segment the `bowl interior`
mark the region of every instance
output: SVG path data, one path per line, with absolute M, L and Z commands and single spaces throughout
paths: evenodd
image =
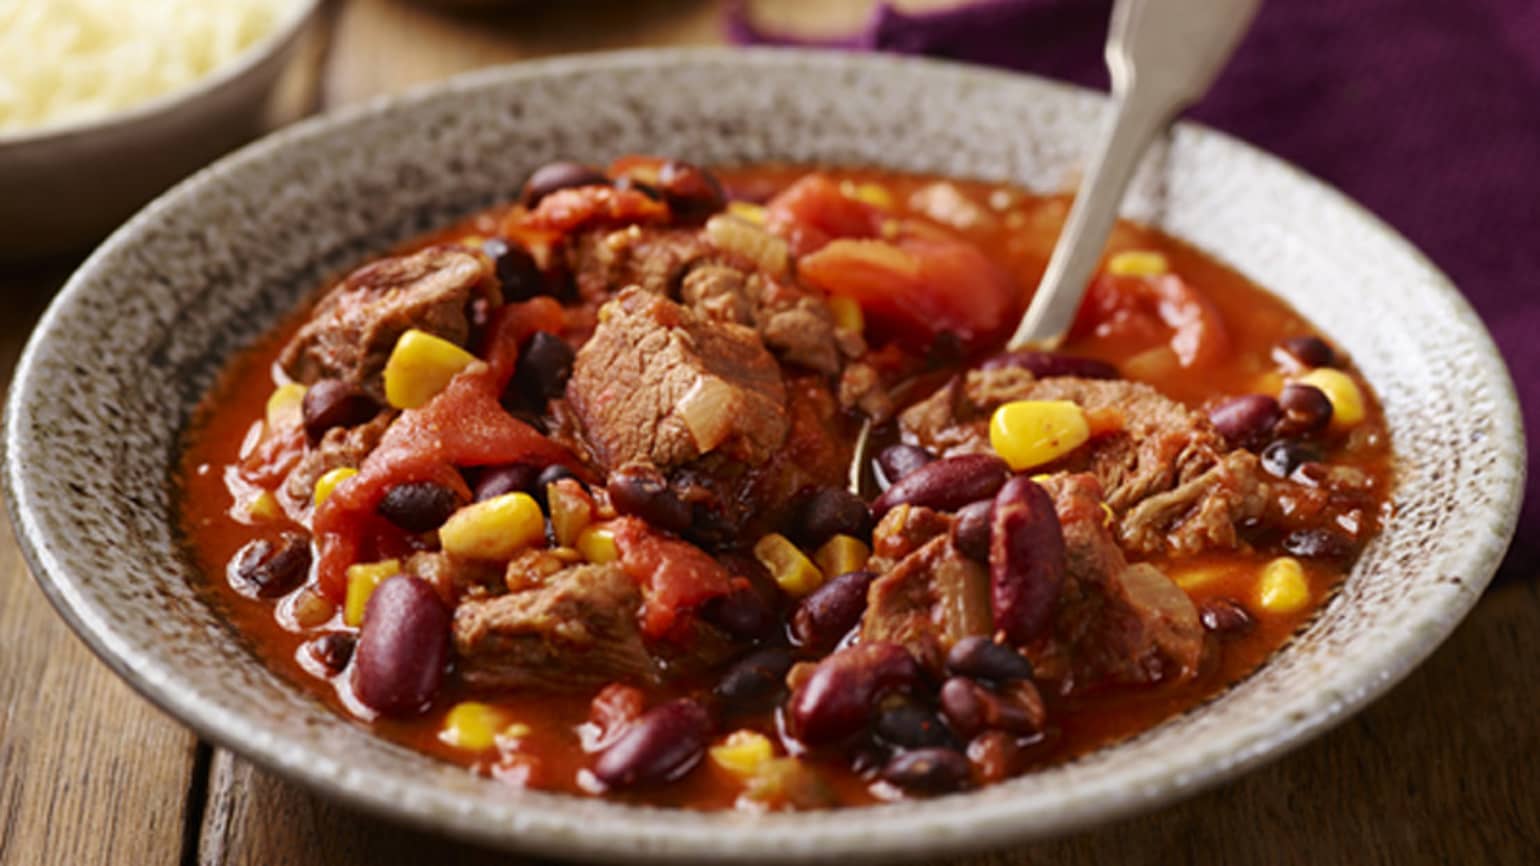
M 7 503 L 30 564 L 57 607 L 108 663 L 151 699 L 216 742 L 332 794 L 377 811 L 495 843 L 567 854 L 672 860 L 915 855 L 1060 832 L 1178 796 L 1228 777 L 1328 726 L 1402 676 L 1454 626 L 1487 582 L 1512 532 L 1524 462 L 1516 404 L 1503 364 L 1468 306 L 1420 255 L 1358 207 L 1283 164 L 1213 132 L 1182 126 L 1146 163 L 1124 212 L 1191 241 L 1287 299 L 1350 352 L 1382 396 L 1399 460 L 1394 516 L 1321 615 L 1258 673 L 1203 707 L 1118 746 L 978 793 L 836 813 L 760 816 L 671 812 L 511 789 L 385 742 L 318 705 L 262 666 L 204 598 L 201 576 L 178 548 L 170 476 L 188 415 L 231 354 L 264 332 L 322 279 L 418 232 L 512 194 L 530 169 L 556 157 L 600 161 L 631 151 L 665 153 L 704 163 L 767 160 L 860 164 L 1006 180 L 1052 192 L 1071 182 L 1106 104 L 1099 95 L 1027 78 L 923 61 L 794 52 L 627 53 L 498 69 L 280 133 L 204 171 L 146 209 L 90 258 L 45 317 L 18 370 L 5 422 Z

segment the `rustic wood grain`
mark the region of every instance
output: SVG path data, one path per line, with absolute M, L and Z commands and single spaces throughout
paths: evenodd
M 185 817 L 195 769 L 196 743 L 194 736 L 138 698 L 86 649 L 53 611 L 23 564 L 8 522 L 0 521 L 0 726 L 0 866 L 36 866 L 40 864 L 177 864 L 182 856 Z M 7 384 L 28 330 L 63 274 L 52 269 L 0 277 L 0 296 L 5 299 L 6 315 L 0 318 L 0 373 Z

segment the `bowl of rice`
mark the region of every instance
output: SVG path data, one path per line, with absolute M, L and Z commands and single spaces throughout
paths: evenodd
M 320 0 L 156 0 L 152 3 L 125 3 L 120 0 L 11 0 L 0 3 L 0 191 L 0 261 L 39 258 L 84 247 L 99 239 L 160 191 L 227 151 L 271 128 L 280 118 L 280 88 L 300 79 L 288 77 L 300 54 L 301 37 L 315 15 Z

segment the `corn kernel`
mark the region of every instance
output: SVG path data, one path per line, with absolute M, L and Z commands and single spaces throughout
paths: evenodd
M 460 245 L 473 250 L 480 250 L 486 242 L 487 238 L 485 236 L 477 234 L 469 234 L 460 238 L 458 242 Z
M 566 547 L 574 546 L 580 534 L 593 520 L 593 505 L 575 481 L 551 483 L 545 486 L 552 527 L 558 545 Z
M 263 521 L 276 521 L 283 517 L 284 513 L 276 498 L 270 491 L 263 490 L 246 503 L 246 511 L 248 516 L 253 519 Z
M 510 739 L 520 739 L 528 736 L 532 731 L 531 725 L 519 722 L 515 722 L 504 728 L 502 732 L 502 736 Z
M 804 596 L 816 590 L 824 581 L 825 576 L 813 562 L 788 539 L 777 533 L 770 533 L 760 538 L 753 550 L 755 557 L 762 563 L 785 592 L 794 597 Z
M 1103 526 L 1109 528 L 1115 525 L 1117 521 L 1117 515 L 1109 504 L 1104 501 L 1099 503 L 1103 513 Z
M 356 564 L 348 567 L 346 574 L 346 593 L 344 607 L 344 623 L 355 628 L 362 624 L 368 601 L 377 587 L 387 579 L 400 573 L 400 560 L 390 559 L 373 563 Z
M 326 472 L 317 479 L 314 490 L 313 497 L 314 504 L 318 506 L 331 496 L 338 485 L 358 474 L 358 470 L 351 467 L 338 467 Z
M 439 528 L 439 537 L 443 550 L 451 555 L 483 560 L 508 560 L 521 549 L 531 546 L 544 539 L 544 517 L 537 502 L 526 493 L 516 492 L 498 496 L 460 508 Z
M 833 317 L 836 328 L 851 333 L 860 334 L 864 332 L 864 316 L 861 306 L 857 302 L 850 298 L 842 296 L 831 296 L 828 300 L 828 305 Z
M 849 198 L 886 210 L 891 210 L 894 206 L 894 200 L 890 192 L 884 187 L 878 184 L 869 182 L 857 184 L 847 180 L 841 183 L 840 188 L 842 194 Z
M 270 395 L 265 406 L 265 420 L 269 431 L 297 425 L 302 422 L 302 401 L 307 389 L 303 384 L 289 383 L 277 387 Z
M 328 599 L 309 588 L 305 588 L 294 596 L 289 609 L 295 623 L 305 629 L 314 629 L 326 624 L 336 614 L 336 605 Z
M 1275 613 L 1291 613 L 1304 607 L 1310 600 L 1310 589 L 1301 563 L 1293 557 L 1279 557 L 1268 563 L 1263 569 L 1258 586 L 1258 603 L 1265 610 Z
M 1004 404 L 995 410 L 990 423 L 990 442 L 995 451 L 1017 472 L 1049 463 L 1069 453 L 1088 440 L 1090 434 L 1084 411 L 1075 403 L 1067 401 L 1015 401 Z
M 1117 276 L 1144 277 L 1164 275 L 1170 270 L 1168 261 L 1164 255 L 1156 251 L 1132 250 L 1119 253 L 1111 257 L 1107 264 L 1107 272 Z
M 814 556 L 814 561 L 825 576 L 836 576 L 865 568 L 872 551 L 864 542 L 852 536 L 839 534 L 832 537 L 820 547 Z
M 602 564 L 618 561 L 620 555 L 613 531 L 608 526 L 598 525 L 588 527 L 580 532 L 575 547 L 589 563 Z
M 767 211 L 763 206 L 749 202 L 741 201 L 731 201 L 727 207 L 727 213 L 757 225 L 764 225 L 767 220 Z
M 1210 563 L 1184 566 L 1168 569 L 1168 575 L 1174 583 L 1183 590 L 1190 592 L 1213 582 L 1229 573 L 1229 569 L 1221 565 Z
M 721 744 L 711 747 L 708 751 L 710 759 L 721 768 L 740 778 L 752 778 L 773 756 L 773 745 L 765 735 L 749 730 L 738 730 L 729 735 Z
M 1354 426 L 1364 420 L 1365 414 L 1364 400 L 1360 388 L 1350 376 L 1338 370 L 1330 368 L 1317 368 L 1294 381 L 1314 386 L 1325 394 L 1332 406 L 1332 425 L 1344 427 Z
M 401 335 L 391 353 L 384 369 L 383 376 L 386 397 L 391 406 L 400 409 L 416 408 L 426 403 L 442 390 L 456 374 L 475 361 L 475 356 L 451 342 L 416 329 L 410 329 Z
M 494 746 L 499 733 L 508 727 L 510 723 L 503 711 L 481 702 L 467 701 L 456 704 L 446 715 L 438 739 L 451 746 L 469 751 L 484 751 Z

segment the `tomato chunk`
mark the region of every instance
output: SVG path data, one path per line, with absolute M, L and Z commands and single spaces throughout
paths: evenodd
M 665 222 L 669 217 L 669 207 L 637 190 L 595 186 L 586 186 L 559 190 L 545 196 L 534 210 L 515 217 L 514 232 L 532 230 L 566 234 L 582 228 Z
M 1140 343 L 1166 341 L 1183 368 L 1204 367 L 1220 361 L 1230 353 L 1231 342 L 1220 311 L 1203 293 L 1173 273 L 1150 277 L 1123 277 L 1103 273 L 1090 286 L 1071 330 L 1071 338 L 1091 336 L 1122 339 Z
M 613 522 L 615 540 L 620 552 L 622 568 L 642 586 L 644 597 L 642 632 L 650 638 L 681 637 L 682 628 L 688 621 L 686 614 L 708 599 L 728 594 L 732 588 L 732 576 L 717 560 L 689 543 L 661 535 L 637 518 L 625 517 Z
M 883 221 L 889 217 L 881 210 L 869 204 L 844 195 L 833 180 L 822 174 L 810 174 L 794 183 L 767 204 L 767 228 L 787 241 L 793 253 L 800 256 L 815 252 L 833 240 L 841 238 L 875 238 L 881 233 Z

